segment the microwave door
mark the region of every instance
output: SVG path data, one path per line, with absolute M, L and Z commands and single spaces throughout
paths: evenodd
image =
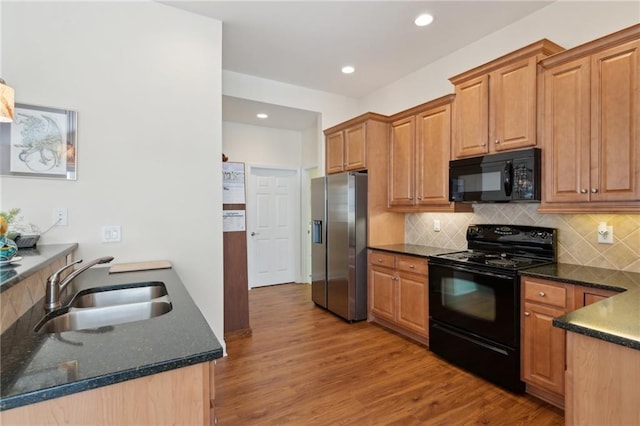
M 450 170 L 451 179 L 450 184 L 450 201 L 475 202 L 502 202 L 510 200 L 512 177 L 505 162 L 494 162 L 472 164 L 456 167 L 452 167 Z M 508 175 L 508 182 L 504 177 Z M 508 190 L 509 196 L 505 191 Z

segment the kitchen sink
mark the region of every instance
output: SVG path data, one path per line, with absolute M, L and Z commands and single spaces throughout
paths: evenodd
M 75 295 L 68 306 L 77 308 L 98 307 L 102 307 L 125 304 L 150 301 L 163 296 L 167 296 L 166 286 L 162 282 L 156 281 L 151 281 L 118 286 L 98 287 L 82 291 Z
M 41 320 L 35 329 L 36 332 L 57 333 L 90 329 L 150 319 L 167 313 L 172 310 L 172 305 L 167 295 L 149 301 L 99 307 L 82 308 L 66 307 L 52 312 Z
M 67 305 L 46 315 L 35 328 L 34 332 L 55 333 L 92 329 L 137 321 L 146 320 L 166 314 L 172 310 L 172 305 L 164 283 L 155 281 L 121 285 L 97 287 L 78 292 Z

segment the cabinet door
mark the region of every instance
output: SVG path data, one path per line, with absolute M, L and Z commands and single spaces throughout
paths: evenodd
M 580 202 L 589 200 L 589 195 L 587 190 L 590 172 L 590 110 L 589 106 L 590 74 L 589 57 L 566 63 L 544 71 L 544 122 L 543 126 L 545 162 L 545 202 Z
M 454 154 L 455 158 L 480 155 L 490 152 L 487 142 L 488 136 L 488 110 L 489 106 L 488 97 L 489 76 L 485 75 L 456 85 L 455 90 L 456 97 L 454 103 Z
M 524 381 L 533 384 L 560 395 L 564 395 L 565 345 L 565 331 L 552 325 L 553 318 L 566 314 L 564 310 L 536 304 L 525 302 L 523 308 L 522 371 L 522 377 Z
M 591 105 L 592 111 L 592 169 L 600 171 L 591 175 L 591 201 L 633 201 L 640 200 L 640 120 L 640 41 L 634 41 L 593 55 L 591 63 L 592 75 Z
M 345 130 L 344 150 L 345 162 L 345 166 L 344 170 L 348 171 L 366 169 L 366 123 L 363 123 Z
M 415 193 L 417 205 L 449 205 L 449 170 L 448 166 L 450 157 L 451 131 L 451 105 L 444 105 L 419 114 L 416 118 L 417 131 L 415 148 L 416 158 L 416 165 L 415 176 L 416 186 Z
M 370 267 L 370 283 L 369 283 L 371 311 L 376 317 L 390 321 L 395 321 L 395 287 L 396 289 L 394 271 L 391 269 L 378 267 L 372 264 Z
M 400 120 L 391 123 L 390 139 L 389 146 L 389 206 L 412 206 L 414 203 L 414 196 L 415 168 L 414 164 L 415 158 L 415 117 L 411 117 Z
M 326 174 L 341 172 L 344 170 L 345 161 L 344 156 L 344 134 L 342 131 L 326 136 Z
M 424 336 L 428 336 L 428 281 L 426 275 L 411 274 L 403 272 L 398 272 L 398 301 L 397 324 L 416 333 Z
M 536 145 L 536 116 L 537 112 L 536 69 L 536 58 L 532 57 L 502 68 L 491 73 L 489 78 L 490 88 L 490 105 L 489 110 L 490 118 L 489 141 L 492 150 L 498 151 L 528 147 Z

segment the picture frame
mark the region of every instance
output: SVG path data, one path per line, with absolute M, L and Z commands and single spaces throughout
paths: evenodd
M 77 112 L 65 109 L 16 103 L 13 123 L 1 123 L 0 128 L 0 175 L 16 177 L 61 179 L 62 180 L 77 180 Z

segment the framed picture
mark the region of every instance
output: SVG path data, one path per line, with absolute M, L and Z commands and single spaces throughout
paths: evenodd
M 0 125 L 0 174 L 10 176 L 47 178 L 71 180 L 77 180 L 77 112 L 56 108 L 37 106 L 16 103 L 13 123 L 4 123 Z

